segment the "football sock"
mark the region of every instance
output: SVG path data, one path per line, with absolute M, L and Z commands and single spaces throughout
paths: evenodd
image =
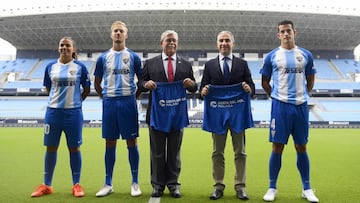
M 44 173 L 44 184 L 50 186 L 51 186 L 52 182 L 53 175 L 55 167 L 57 160 L 57 152 L 50 152 L 46 151 L 45 156 Z
M 130 165 L 132 177 L 132 182 L 134 183 L 138 183 L 138 176 L 139 158 L 139 153 L 137 145 L 130 147 L 128 147 L 128 157 Z
M 297 167 L 300 173 L 302 181 L 304 191 L 305 190 L 310 189 L 310 163 L 307 152 L 303 152 L 303 153 L 298 152 L 297 155 Z
M 282 162 L 281 163 L 282 154 L 272 152 L 270 157 L 269 164 L 269 173 L 270 183 L 269 188 L 273 188 L 276 189 L 276 187 L 278 175 L 280 171 Z
M 70 163 L 72 174 L 73 185 L 77 184 L 75 183 L 80 183 L 80 178 L 82 162 L 81 152 L 79 151 L 75 152 L 71 152 L 70 155 Z
M 116 146 L 112 147 L 106 147 L 105 156 L 105 168 L 106 172 L 105 183 L 107 185 L 112 185 L 112 181 L 113 171 L 114 166 L 116 157 Z

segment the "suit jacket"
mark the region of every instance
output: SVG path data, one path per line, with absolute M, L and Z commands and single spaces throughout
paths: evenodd
M 238 57 L 233 56 L 232 63 L 232 64 L 229 81 L 225 81 L 221 68 L 219 60 L 219 56 L 213 59 L 212 59 L 205 63 L 204 71 L 203 76 L 201 81 L 200 92 L 204 86 L 209 84 L 216 85 L 230 85 L 245 82 L 251 87 L 251 95 L 252 97 L 255 93 L 255 85 L 253 81 L 251 76 L 251 72 L 246 61 Z
M 146 92 L 149 90 L 143 87 L 147 81 L 152 80 L 155 82 L 168 82 L 168 80 L 164 68 L 162 57 L 161 55 L 152 58 L 145 61 L 144 68 L 138 83 L 138 91 L 142 92 Z M 195 80 L 191 63 L 182 58 L 177 55 L 176 62 L 176 69 L 174 77 L 174 81 L 183 80 L 186 78 L 189 78 L 194 81 L 195 85 L 193 88 L 187 89 L 190 92 L 197 92 L 197 85 L 195 82 Z M 152 91 L 150 91 L 149 100 L 147 108 L 146 118 L 146 122 L 149 126 L 150 122 L 150 115 L 152 100 Z

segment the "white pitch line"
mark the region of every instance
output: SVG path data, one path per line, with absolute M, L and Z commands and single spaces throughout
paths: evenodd
M 162 198 L 159 197 L 151 197 L 148 202 L 149 203 L 160 203 L 160 199 Z

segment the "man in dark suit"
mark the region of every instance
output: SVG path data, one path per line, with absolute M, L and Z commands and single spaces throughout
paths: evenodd
M 221 31 L 217 36 L 217 47 L 219 51 L 219 55 L 215 58 L 208 61 L 205 66 L 200 88 L 202 98 L 209 93 L 209 85 L 232 85 L 241 83 L 244 91 L 250 93 L 252 97 L 255 92 L 255 86 L 251 77 L 251 73 L 245 60 L 235 57 L 232 53 L 234 45 L 234 37 L 232 33 L 228 31 Z M 245 139 L 245 130 L 239 133 L 236 133 L 230 128 L 226 130 L 225 134 L 220 135 L 212 132 L 213 144 L 212 160 L 213 168 L 214 190 L 210 197 L 211 200 L 215 200 L 220 198 L 223 196 L 223 192 L 225 188 L 224 178 L 225 164 L 224 152 L 228 130 L 230 129 L 235 156 L 235 166 L 236 170 L 234 186 L 238 199 L 247 200 L 248 196 L 245 190 L 246 170 L 246 162 Z M 237 112 L 241 114 L 243 112 Z
M 179 126 L 173 127 L 167 132 L 153 128 L 150 123 L 155 122 L 156 125 L 158 121 L 151 120 L 152 96 L 158 87 L 157 83 L 174 83 L 178 81 L 183 81 L 180 85 L 188 91 L 193 93 L 197 91 L 197 85 L 194 78 L 191 63 L 176 55 L 176 51 L 178 44 L 178 34 L 172 30 L 168 30 L 161 34 L 160 43 L 163 50 L 162 54 L 150 59 L 145 62 L 143 71 L 138 84 L 139 91 L 144 92 L 150 90 L 146 119 L 149 128 L 151 159 L 151 183 L 153 188 L 152 197 L 161 197 L 166 186 L 168 187 L 171 196 L 175 198 L 181 197 L 179 180 L 178 180 L 181 168 L 180 152 L 183 135 L 183 127 Z M 187 109 L 182 109 L 181 112 L 176 112 L 176 114 L 186 114 L 187 119 Z M 167 122 L 170 120 L 161 119 L 161 122 Z

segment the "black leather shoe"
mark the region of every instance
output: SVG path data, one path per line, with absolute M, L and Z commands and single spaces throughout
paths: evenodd
M 222 197 L 223 197 L 223 191 L 218 189 L 215 189 L 212 194 L 211 194 L 209 198 L 212 200 L 216 200 Z
M 161 197 L 163 195 L 163 191 L 159 189 L 154 188 L 151 195 L 153 197 Z
M 239 199 L 244 200 L 248 200 L 249 199 L 247 194 L 245 190 L 246 189 L 241 189 L 237 191 L 236 194 Z
M 180 198 L 181 197 L 181 193 L 179 188 L 176 188 L 170 191 L 170 193 L 171 197 L 176 198 Z

